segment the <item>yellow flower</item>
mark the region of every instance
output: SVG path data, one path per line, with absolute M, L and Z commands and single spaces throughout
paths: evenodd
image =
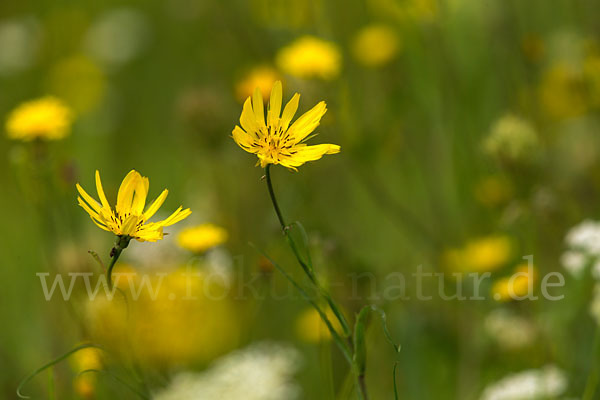
M 276 57 L 276 62 L 279 68 L 286 73 L 299 78 L 319 78 L 328 80 L 337 77 L 339 73 L 341 61 L 341 55 L 339 49 L 334 43 L 322 40 L 318 38 L 310 36 L 305 36 L 298 39 L 286 47 L 282 48 L 278 53 Z
M 166 199 L 169 190 L 165 189 L 157 199 L 144 211 L 149 185 L 148 178 L 141 176 L 137 171 L 133 170 L 127 174 L 119 188 L 115 210 L 113 211 L 104 193 L 99 174 L 96 170 L 96 186 L 100 203 L 87 194 L 79 184 L 75 185 L 79 192 L 78 203 L 88 213 L 95 224 L 103 230 L 110 231 L 120 236 L 129 236 L 141 242 L 146 241 L 154 242 L 163 238 L 163 227 L 172 225 L 184 219 L 191 214 L 190 208 L 183 210 L 181 206 L 166 219 L 158 222 L 147 222 L 158 210 Z
M 472 240 L 466 244 L 463 248 L 447 250 L 443 256 L 443 260 L 446 267 L 452 271 L 457 272 L 484 272 L 493 271 L 503 266 L 510 259 L 512 252 L 512 245 L 510 239 L 505 236 L 490 236 Z
M 255 88 L 259 88 L 263 97 L 264 98 L 268 96 L 272 87 L 276 81 L 280 80 L 279 73 L 272 67 L 264 65 L 265 66 L 259 66 L 252 69 L 238 82 L 235 89 L 237 98 L 241 101 L 243 101 L 248 97 L 252 95 Z
M 6 122 L 6 130 L 9 138 L 27 141 L 35 139 L 55 140 L 63 138 L 69 134 L 70 128 L 73 118 L 73 112 L 62 101 L 57 98 L 51 96 L 47 96 L 42 98 L 26 102 L 14 109 L 9 115 Z
M 384 25 L 374 25 L 363 28 L 356 36 L 353 43 L 353 53 L 355 58 L 364 65 L 370 67 L 375 67 L 383 65 L 389 62 L 397 53 L 399 49 L 399 41 L 397 36 L 393 29 Z
M 340 146 L 332 144 L 323 144 L 308 146 L 304 142 L 314 135 L 309 136 L 319 124 L 322 117 L 327 110 L 325 102 L 322 101 L 299 118 L 290 126 L 291 121 L 298 107 L 300 94 L 296 93 L 285 107 L 281 116 L 280 115 L 282 101 L 282 87 L 281 82 L 277 80 L 272 89 L 267 116 L 267 122 L 265 122 L 262 96 L 260 90 L 256 89 L 252 98 L 248 97 L 244 103 L 240 121 L 242 128 L 236 126 L 232 133 L 233 139 L 243 149 L 258 156 L 261 167 L 271 164 L 279 164 L 292 170 L 308 161 L 319 160 L 324 154 L 334 154 L 340 152 Z
M 529 292 L 530 288 L 537 279 L 537 271 L 534 266 L 530 266 L 526 263 L 518 265 L 515 269 L 515 274 L 508 277 L 497 280 L 493 285 L 491 291 L 496 301 L 509 301 L 518 297 L 525 297 Z
M 201 253 L 211 248 L 219 245 L 225 242 L 228 237 L 227 230 L 213 224 L 203 224 L 198 226 L 183 229 L 178 235 L 177 241 L 179 246 L 183 248 L 197 253 Z
M 101 351 L 96 348 L 85 348 L 76 352 L 72 357 L 72 365 L 76 373 L 79 373 L 92 370 L 97 371 L 102 369 Z M 73 384 L 75 392 L 84 398 L 92 398 L 95 391 L 96 383 L 96 376 L 94 372 L 89 372 L 75 377 Z
M 222 280 L 196 269 L 189 271 L 185 268 L 162 270 L 156 274 L 136 273 L 118 268 L 115 273 L 116 284 L 128 297 L 126 301 L 118 294 L 110 300 L 103 292 L 85 304 L 85 323 L 92 340 L 121 358 L 135 357 L 138 361 L 151 366 L 163 368 L 202 363 L 206 363 L 236 347 L 241 337 L 240 319 L 229 287 Z M 135 292 L 139 293 L 133 302 Z

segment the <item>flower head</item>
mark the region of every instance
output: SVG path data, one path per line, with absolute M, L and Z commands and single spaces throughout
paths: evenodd
M 498 157 L 505 160 L 512 161 L 526 161 L 539 145 L 538 134 L 534 127 L 527 121 L 511 114 L 507 114 L 496 121 L 493 125 L 489 134 L 485 139 L 483 143 L 484 149 L 489 155 Z
M 266 65 L 262 65 L 253 68 L 245 74 L 243 78 L 237 83 L 235 87 L 236 96 L 242 103 L 247 97 L 251 96 L 255 88 L 259 88 L 263 97 L 267 97 L 276 81 L 280 80 L 280 75 L 273 67 Z
M 120 236 L 128 236 L 142 242 L 147 241 L 154 242 L 163 238 L 163 228 L 174 224 L 184 219 L 191 214 L 190 208 L 183 210 L 181 206 L 166 219 L 158 222 L 147 222 L 157 212 L 167 197 L 168 190 L 164 190 L 156 200 L 144 211 L 149 185 L 148 177 L 142 177 L 137 171 L 133 170 L 127 174 L 119 188 L 115 210 L 112 209 L 104 193 L 99 174 L 96 170 L 96 186 L 100 202 L 95 201 L 78 183 L 76 187 L 79 192 L 78 203 L 88 213 L 95 224 L 103 230 L 110 231 Z
M 298 369 L 301 361 L 299 353 L 293 348 L 286 345 L 266 342 L 260 342 L 230 353 L 218 359 L 208 368 L 201 373 L 189 372 L 179 372 L 168 386 L 154 395 L 153 400 L 242 399 L 247 400 L 276 400 L 285 399 L 292 400 L 300 397 L 300 389 L 293 377 Z
M 179 246 L 183 248 L 197 253 L 201 253 L 211 248 L 219 245 L 223 243 L 227 240 L 228 235 L 226 230 L 213 224 L 203 224 L 201 225 L 187 228 L 182 230 L 178 235 L 177 241 Z
M 34 139 L 56 140 L 61 139 L 68 135 L 73 118 L 71 110 L 60 99 L 50 96 L 26 102 L 20 105 L 11 112 L 8 117 L 6 123 L 6 129 L 8 138 L 26 141 L 30 141 Z
M 355 57 L 360 63 L 368 67 L 377 67 L 385 64 L 392 60 L 398 52 L 400 45 L 398 37 L 392 28 L 384 25 L 372 25 L 366 27 L 359 31 L 354 40 L 352 49 Z
M 509 237 L 498 235 L 493 235 L 474 239 L 465 244 L 462 248 L 454 248 L 446 250 L 443 255 L 443 259 L 444 263 L 449 270 L 456 272 L 462 271 L 475 272 L 489 272 L 494 271 L 505 265 L 512 255 L 512 243 Z
M 522 263 L 515 268 L 515 273 L 509 277 L 502 278 L 494 282 L 491 291 L 496 301 L 502 301 L 502 302 L 519 299 L 529 294 L 530 290 L 532 290 L 534 282 L 537 281 L 538 274 L 535 266 Z
M 243 149 L 258 156 L 261 167 L 271 164 L 279 164 L 292 170 L 308 161 L 318 160 L 325 154 L 332 154 L 339 153 L 341 146 L 330 144 L 308 145 L 304 143 L 319 124 L 322 117 L 327 110 L 325 102 L 322 101 L 300 117 L 290 127 L 290 123 L 297 110 L 300 96 L 297 92 L 284 108 L 283 112 L 280 116 L 282 101 L 282 87 L 281 82 L 277 81 L 272 88 L 267 115 L 267 119 L 265 124 L 262 96 L 260 90 L 256 89 L 252 98 L 248 97 L 244 103 L 240 121 L 242 128 L 236 126 L 232 133 L 233 139 Z
M 328 80 L 336 77 L 339 73 L 341 61 L 341 55 L 339 49 L 334 43 L 322 40 L 318 38 L 310 36 L 305 36 L 298 39 L 278 52 L 276 59 L 277 66 L 286 73 L 299 78 L 319 78 Z

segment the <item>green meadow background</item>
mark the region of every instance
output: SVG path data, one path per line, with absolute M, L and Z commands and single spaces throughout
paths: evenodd
M 305 399 L 329 399 L 342 390 L 348 368 L 334 344 L 307 342 L 298 335 L 297 318 L 308 307 L 298 295 L 279 300 L 270 293 L 285 289 L 286 279 L 269 267 L 249 242 L 266 251 L 297 277 L 301 276 L 283 238 L 255 157 L 239 148 L 230 137 L 243 107 L 236 87 L 255 66 L 268 65 L 277 70 L 275 59 L 279 49 L 307 34 L 335 43 L 341 54 L 340 74 L 328 80 L 295 78 L 282 70 L 284 101 L 301 92 L 299 115 L 323 99 L 329 107 L 312 143 L 338 143 L 343 150 L 291 172 L 279 166 L 272 169 L 275 190 L 287 220 L 300 220 L 308 233 L 318 273 L 351 318 L 364 304 L 375 303 L 386 311 L 392 337 L 403 347 L 398 355 L 386 341 L 379 318 L 373 317 L 368 330 L 367 383 L 372 399 L 393 398 L 392 368 L 397 361 L 397 384 L 401 399 L 479 399 L 485 386 L 513 372 L 552 364 L 564 371 L 569 382 L 564 397 L 581 398 L 593 361 L 599 357 L 593 346 L 596 324 L 588 310 L 593 297 L 593 278 L 574 279 L 561 265 L 565 235 L 572 226 L 600 215 L 600 3 L 590 0 L 370 0 L 364 1 L 274 0 L 224 1 L 176 0 L 154 1 L 39 1 L 0 2 L 0 115 L 4 122 L 9 112 L 24 101 L 51 94 L 62 98 L 77 114 L 69 137 L 46 145 L 38 162 L 34 145 L 0 137 L 0 261 L 0 398 L 14 399 L 17 385 L 29 372 L 91 337 L 83 321 L 89 317 L 77 301 L 45 300 L 37 272 L 100 271 L 87 250 L 95 250 L 106 262 L 114 237 L 96 228 L 76 202 L 76 182 L 95 196 L 94 171 L 100 170 L 109 201 L 114 202 L 121 179 L 134 168 L 150 179 L 150 198 L 169 188 L 164 213 L 183 205 L 194 212 L 181 226 L 211 222 L 226 228 L 230 239 L 222 246 L 234 259 L 232 275 L 242 280 L 260 271 L 256 284 L 264 298 L 231 299 L 238 339 L 228 350 L 265 339 L 292 344 L 304 358 L 295 377 Z M 510 275 L 523 256 L 532 255 L 540 276 L 555 270 L 566 275 L 563 301 L 471 301 L 417 300 L 410 275 L 421 265 L 428 272 L 447 272 L 446 253 L 489 235 L 509 238 L 512 249 L 481 289 L 487 295 L 495 281 Z M 398 50 L 390 60 L 376 68 L 362 65 L 352 48 L 357 32 L 372 24 L 385 24 L 398 36 Z M 534 326 L 537 338 L 516 349 L 503 348 L 486 327 L 486 318 L 499 308 L 520 316 Z M 111 13 L 124 10 L 129 19 L 102 43 L 105 53 L 124 51 L 108 62 L 90 54 L 90 30 Z M 534 130 L 535 141 L 522 143 L 518 130 L 497 150 L 485 145 L 497 121 L 512 113 Z M 165 387 L 176 370 L 204 370 L 211 359 L 146 367 L 150 388 Z M 55 399 L 86 399 L 73 387 L 77 369 L 67 360 L 53 369 Z M 137 398 L 114 381 L 98 375 L 91 398 Z M 406 275 L 408 300 L 384 298 L 396 272 Z M 48 374 L 44 371 L 23 389 L 35 398 L 48 398 Z M 146 263 L 133 249 L 153 246 L 132 242 L 123 258 L 142 271 Z M 189 345 L 209 349 L 223 332 L 208 331 Z M 26 27 L 26 36 L 3 34 L 7 23 Z M 177 318 L 220 318 L 199 312 Z M 436 294 L 436 281 L 428 280 L 424 291 Z M 162 241 L 174 243 L 178 225 Z M 175 263 L 184 264 L 187 256 L 179 250 Z M 119 362 L 105 364 L 119 375 Z M 447 279 L 450 294 L 455 281 Z M 20 66 L 11 57 L 26 60 Z

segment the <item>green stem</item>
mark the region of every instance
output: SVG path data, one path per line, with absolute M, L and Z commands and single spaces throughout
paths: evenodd
M 345 337 L 348 341 L 350 346 L 343 342 L 337 332 L 333 327 L 325 314 L 314 302 L 313 305 L 319 313 L 322 319 L 328 327 L 334 340 L 348 361 L 352 369 L 357 389 L 357 395 L 360 400 L 367 400 L 367 393 L 364 378 L 364 374 L 359 372 L 350 354 L 349 348 L 352 348 L 352 335 L 348 324 L 343 314 L 328 292 L 318 282 L 311 264 L 305 262 L 299 253 L 297 245 L 289 233 L 289 228 L 286 224 L 283 215 L 279 206 L 273 189 L 270 171 L 271 164 L 268 164 L 265 169 L 265 176 L 270 197 L 275 211 L 286 239 L 298 262 L 310 280 L 318 290 L 320 295 L 325 298 L 327 303 L 335 315 L 341 326 Z M 298 289 L 302 291 L 298 285 Z
M 587 380 L 584 392 L 581 400 L 592 400 L 594 397 L 598 383 L 600 364 L 599 365 L 600 358 L 598 352 L 600 345 L 600 330 L 597 325 L 595 329 L 595 334 L 592 353 L 592 366 L 589 374 Z
M 285 222 L 279 207 L 276 199 L 271 181 L 270 170 L 271 164 L 267 164 L 265 171 L 266 180 L 270 196 L 272 202 L 279 221 L 284 233 L 287 231 L 287 226 Z
M 129 243 L 133 237 L 125 235 L 119 235 L 116 240 L 115 245 L 112 249 L 110 254 L 111 258 L 111 261 L 106 272 L 107 276 L 107 282 L 110 290 L 112 288 L 112 271 L 115 265 L 123 250 L 128 247 Z
M 341 326 L 343 331 L 344 337 L 349 338 L 351 335 L 351 330 L 343 314 L 328 292 L 322 287 L 316 278 L 312 266 L 304 261 L 300 255 L 296 244 L 289 232 L 288 226 L 286 224 L 282 213 L 280 209 L 273 189 L 270 171 L 271 164 L 268 164 L 265 169 L 265 176 L 270 197 L 281 226 L 283 232 L 297 260 L 309 278 L 319 291 L 324 298 L 335 315 Z

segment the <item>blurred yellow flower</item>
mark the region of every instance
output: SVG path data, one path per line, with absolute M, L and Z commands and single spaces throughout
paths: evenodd
M 252 69 L 237 83 L 235 89 L 237 98 L 241 101 L 243 101 L 254 93 L 255 88 L 258 88 L 264 98 L 268 97 L 275 82 L 281 79 L 279 73 L 273 68 L 264 64 L 263 66 L 259 66 Z
M 10 113 L 7 119 L 5 127 L 9 138 L 27 141 L 35 139 L 52 140 L 62 139 L 69 134 L 70 129 L 73 119 L 73 112 L 62 101 L 57 98 L 51 96 L 47 96 L 39 99 L 26 102 L 21 104 Z
M 240 121 L 242 128 L 236 126 L 232 133 L 233 139 L 241 148 L 250 153 L 257 155 L 261 167 L 271 164 L 279 164 L 292 170 L 308 161 L 319 160 L 324 154 L 334 154 L 340 152 L 340 146 L 332 144 L 307 145 L 303 143 L 314 135 L 309 136 L 319 124 L 322 117 L 327 110 L 325 102 L 322 101 L 299 118 L 290 126 L 291 121 L 297 110 L 300 96 L 297 92 L 285 107 L 281 116 L 282 94 L 282 87 L 281 82 L 277 81 L 272 88 L 267 115 L 267 124 L 265 122 L 262 96 L 260 90 L 256 89 L 252 98 L 248 97 L 244 103 Z
M 227 231 L 223 228 L 212 224 L 202 224 L 202 225 L 186 228 L 181 231 L 178 235 L 177 240 L 178 246 L 196 253 L 201 253 L 213 247 L 215 247 L 227 241 L 228 237 Z
M 85 371 L 92 370 L 98 371 L 102 369 L 101 350 L 94 348 L 85 348 L 76 352 L 71 358 L 71 363 L 75 372 L 79 374 Z M 96 387 L 96 376 L 94 371 L 75 376 L 73 384 L 75 392 L 80 396 L 84 398 L 92 398 Z
M 341 66 L 341 54 L 339 48 L 334 43 L 310 36 L 305 36 L 298 39 L 289 45 L 279 50 L 276 59 L 276 63 L 281 70 L 290 75 L 300 78 L 319 78 L 327 80 L 335 78 L 338 76 Z
M 357 61 L 366 66 L 371 67 L 377 67 L 385 64 L 392 60 L 398 52 L 400 47 L 400 41 L 395 31 L 390 27 L 383 25 L 372 25 L 364 28 L 358 32 L 354 39 L 352 46 L 353 54 Z
M 534 265 L 530 267 L 527 263 L 521 263 L 515 269 L 515 273 L 509 277 L 502 278 L 494 282 L 491 291 L 493 296 L 496 301 L 509 301 L 515 299 L 515 297 L 522 297 L 527 295 L 530 289 L 537 280 L 537 270 Z
M 306 342 L 313 343 L 317 343 L 323 341 L 327 341 L 331 339 L 331 334 L 326 325 L 322 320 L 318 312 L 312 307 L 305 309 L 297 318 L 295 324 L 295 330 L 298 338 Z M 334 313 L 329 309 L 325 312 L 334 329 L 338 332 L 342 332 L 342 328 Z
M 184 268 L 167 271 L 166 275 L 130 273 L 127 269 L 128 276 L 118 276 L 123 271 L 117 267 L 114 274 L 117 286 L 128 295 L 127 306 L 121 295 L 117 295 L 111 300 L 103 294 L 86 303 L 86 325 L 93 340 L 124 359 L 134 357 L 138 362 L 163 369 L 171 367 L 199 363 L 206 363 L 236 347 L 240 338 L 240 325 L 234 302 L 228 294 L 229 288 L 219 279 L 213 279 L 196 269 L 189 271 Z M 139 297 L 133 298 L 133 292 L 139 293 Z
M 106 197 L 101 183 L 99 171 L 96 171 L 96 187 L 101 204 L 94 200 L 78 183 L 76 187 L 79 192 L 78 203 L 90 216 L 93 222 L 103 230 L 110 231 L 120 236 L 128 236 L 142 242 L 147 241 L 154 242 L 163 238 L 163 227 L 172 225 L 188 217 L 191 213 L 190 208 L 183 210 L 181 206 L 166 219 L 158 222 L 147 222 L 159 209 L 167 197 L 169 191 L 165 189 L 157 199 L 144 211 L 149 185 L 148 178 L 141 176 L 137 171 L 133 170 L 125 177 L 119 189 L 115 211 L 113 211 Z
M 96 388 L 96 381 L 97 379 L 93 372 L 90 372 L 76 377 L 73 382 L 74 390 L 77 394 L 79 396 L 85 399 L 93 399 Z
M 539 98 L 543 110 L 548 116 L 558 119 L 563 119 L 580 116 L 586 113 L 588 108 L 584 78 L 582 71 L 576 66 L 562 62 L 552 65 L 543 75 L 539 90 Z
M 488 154 L 505 160 L 514 161 L 526 160 L 538 145 L 538 138 L 537 133 L 533 126 L 527 121 L 511 114 L 507 114 L 500 118 L 493 124 L 490 132 L 483 142 L 484 149 Z
M 445 267 L 451 271 L 456 272 L 490 272 L 496 270 L 506 264 L 512 255 L 512 242 L 507 236 L 497 235 L 475 239 L 470 241 L 462 248 L 446 250 L 442 257 Z

